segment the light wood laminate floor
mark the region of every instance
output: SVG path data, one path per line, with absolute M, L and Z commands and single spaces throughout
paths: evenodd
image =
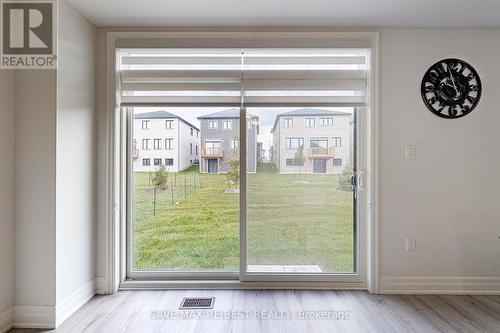
M 428 332 L 500 332 L 500 296 L 373 295 L 360 291 L 324 291 L 264 290 L 260 291 L 250 290 L 173 290 L 171 291 L 123 291 L 111 296 L 96 296 L 53 332 L 101 332 L 105 333 L 128 332 L 183 332 L 250 332 L 254 333 L 267 332 L 347 332 L 351 333 L 362 332 Z M 215 306 L 211 313 L 207 310 L 188 313 L 177 309 L 185 296 L 216 296 Z M 45 332 L 43 331 L 14 329 L 10 332 Z M 342 314 L 346 316 L 348 311 L 350 318 L 342 320 L 333 318 Z M 183 314 L 191 314 L 190 318 L 178 319 Z M 305 313 L 317 319 L 303 319 Z M 233 316 L 229 319 L 218 318 L 219 316 Z M 321 315 L 331 317 L 321 319 Z M 177 319 L 169 318 L 170 314 Z M 246 319 L 238 318 L 247 315 Z

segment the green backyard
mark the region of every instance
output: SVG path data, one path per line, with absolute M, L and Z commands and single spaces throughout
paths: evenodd
M 228 192 L 227 175 L 199 174 L 196 165 L 189 169 L 177 174 L 169 174 L 167 189 L 156 191 L 156 200 L 149 173 L 135 173 L 134 206 L 133 222 L 134 226 L 133 269 L 141 270 L 237 270 L 239 266 L 239 194 Z M 248 263 L 252 265 L 318 265 L 323 272 L 353 272 L 353 208 L 352 193 L 338 190 L 339 175 L 288 175 L 276 174 L 268 167 L 255 174 L 249 174 L 247 178 L 247 209 Z

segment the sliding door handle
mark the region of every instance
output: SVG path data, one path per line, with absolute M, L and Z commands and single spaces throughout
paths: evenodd
M 365 183 L 365 172 L 361 170 L 362 171 L 357 172 L 356 186 L 356 190 L 360 192 L 365 190 L 364 181 Z

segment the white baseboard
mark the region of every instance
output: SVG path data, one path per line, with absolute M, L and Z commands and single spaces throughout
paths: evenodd
M 50 329 L 54 329 L 56 325 L 55 318 L 55 306 L 20 306 L 16 305 L 14 308 L 14 328 L 31 328 Z
M 65 320 L 79 309 L 95 295 L 96 285 L 96 281 L 92 280 L 82 286 L 60 302 L 55 306 L 29 306 L 15 305 L 13 308 L 13 323 L 10 327 L 21 328 L 54 329 L 64 322 Z M 0 324 L 2 323 L 1 318 L 3 318 L 0 314 Z M 0 333 L 4 332 L 0 330 Z
M 380 282 L 380 294 L 444 294 L 467 295 L 500 295 L 500 278 L 490 277 L 455 277 L 439 276 L 435 277 L 423 276 L 410 276 L 408 277 L 381 277 Z
M 0 312 L 0 333 L 4 333 L 8 331 L 13 327 L 14 317 L 14 311 L 13 307 L 9 307 Z
M 96 291 L 95 289 L 96 294 L 103 295 L 107 294 L 106 278 L 104 277 L 96 277 L 95 282 L 96 280 Z
M 56 315 L 56 328 L 61 324 L 69 317 L 79 309 L 86 303 L 95 295 L 96 287 L 96 280 L 91 280 L 82 286 L 74 292 L 57 304 L 55 313 Z

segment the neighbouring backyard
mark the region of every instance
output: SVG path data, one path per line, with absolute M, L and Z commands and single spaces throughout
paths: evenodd
M 197 165 L 187 170 L 176 174 L 169 174 L 168 184 L 165 190 L 152 190 L 150 173 L 134 173 L 135 180 L 133 218 L 134 229 L 133 268 L 137 270 L 237 270 L 239 266 L 239 194 L 223 192 L 228 188 L 227 175 L 199 174 Z M 318 265 L 323 272 L 353 272 L 353 205 L 352 192 L 338 191 L 339 175 L 291 175 L 275 174 L 270 167 L 261 166 L 258 173 L 247 175 L 247 207 L 248 261 L 249 265 Z

